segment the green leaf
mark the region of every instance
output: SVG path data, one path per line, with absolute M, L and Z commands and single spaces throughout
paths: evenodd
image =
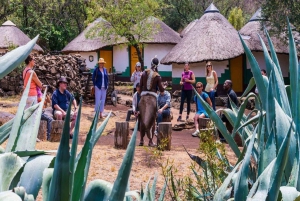
M 27 194 L 24 187 L 17 187 L 13 189 L 13 192 L 19 196 L 22 200 L 27 201 L 35 201 L 34 197 L 32 196 L 34 195 L 28 194 Z
M 150 196 L 151 194 L 151 200 L 155 200 L 156 189 L 157 177 L 158 177 L 156 172 L 152 186 Z
M 241 98 L 246 96 L 252 89 L 255 85 L 255 80 L 253 76 L 249 81 L 248 85 L 241 97 Z
M 28 80 L 27 84 L 20 101 L 17 112 L 15 116 L 10 135 L 8 142 L 6 146 L 6 152 L 15 151 L 16 143 L 17 145 L 18 140 L 22 127 L 21 127 L 24 111 L 25 105 L 26 107 L 26 102 L 27 100 L 30 87 L 30 85 L 32 77 L 33 74 L 31 73 L 30 77 Z
M 3 124 L 0 128 L 0 144 L 1 144 L 7 140 L 8 138 L 13 125 L 15 118 L 14 118 Z M 34 105 L 25 110 L 21 125 L 23 125 L 27 120 L 35 111 L 37 109 L 39 105 L 37 104 L 35 105 Z
M 283 76 L 281 71 L 279 62 L 277 56 L 277 54 L 275 50 L 274 46 L 272 42 L 268 32 L 266 28 L 264 26 L 264 31 L 266 35 L 270 49 L 272 59 L 277 68 L 279 73 L 280 73 L 281 80 L 283 80 Z M 269 76 L 270 74 L 270 72 L 266 72 L 268 73 Z
M 75 172 L 76 177 L 74 177 L 74 179 L 72 197 L 71 197 L 73 201 L 79 200 L 83 198 L 89 170 L 93 147 L 92 140 L 93 135 L 95 135 L 99 112 L 99 110 L 97 110 L 96 114 L 95 114 L 93 122 L 91 126 L 84 145 L 81 152 L 78 156 L 78 160 Z M 106 121 L 102 122 L 102 123 L 99 129 L 103 131 L 107 123 L 110 116 L 110 114 L 106 117 Z M 101 132 L 99 137 L 100 137 L 102 133 Z
M 159 198 L 158 201 L 164 201 L 165 194 L 167 185 L 167 181 L 166 179 L 163 187 Z
M 112 190 L 113 185 L 112 184 L 108 182 L 103 180 L 98 179 L 90 182 L 85 191 L 84 199 L 82 200 L 87 201 L 107 201 Z
M 251 70 L 253 74 L 257 88 L 261 98 L 261 100 L 266 100 L 267 97 L 266 96 L 267 92 L 264 81 L 262 74 L 261 76 L 261 71 L 257 62 L 251 51 L 247 46 L 242 38 L 240 34 L 239 35 L 239 36 L 245 51 L 245 53 L 250 64 Z M 263 101 L 262 102 L 263 109 L 267 108 L 266 107 L 266 103 L 267 102 Z
M 70 197 L 69 187 L 70 183 L 69 184 L 70 174 L 70 163 L 69 165 L 70 158 L 69 147 L 70 125 L 70 115 L 72 104 L 70 104 L 64 121 L 63 134 L 62 132 L 60 143 L 58 149 L 57 155 L 55 160 L 53 176 L 51 180 L 48 198 L 49 201 L 68 201 Z
M 41 118 L 40 118 L 42 114 L 44 103 L 46 96 L 47 92 L 47 88 L 44 92 L 42 100 L 39 104 L 38 102 L 39 106 L 38 108 L 34 113 L 34 114 L 29 117 L 29 118 L 23 125 L 19 135 L 18 138 L 15 149 L 14 150 L 22 151 L 27 150 L 33 150 L 35 149 L 36 141 L 40 124 Z
M 300 191 L 299 193 L 295 187 L 291 187 L 283 186 L 279 188 L 281 189 L 280 190 L 282 195 L 282 201 L 293 201 L 300 196 Z
M 251 155 L 253 146 L 254 145 L 255 135 L 256 132 L 254 132 L 252 136 L 251 140 L 247 148 L 247 149 L 243 162 L 239 171 L 237 175 L 237 178 L 234 185 L 234 196 L 235 200 L 237 200 L 242 201 L 247 199 L 248 191 L 248 174 L 249 170 L 250 160 Z
M 267 100 L 266 117 L 266 121 L 268 132 L 269 133 L 271 133 L 271 130 L 273 126 L 273 122 L 275 121 L 275 100 L 273 92 L 272 85 L 274 84 L 272 80 L 273 76 L 271 73 L 270 78 L 271 81 L 269 82 L 267 94 Z
M 292 133 L 292 125 L 291 123 L 290 129 L 283 142 L 279 150 L 279 152 L 274 166 L 272 171 L 271 178 L 271 184 L 266 201 L 272 201 L 277 200 L 279 192 L 280 184 L 281 186 L 281 181 L 285 171 L 288 171 L 285 169 L 288 159 L 288 157 L 291 139 Z
M 44 170 L 49 167 L 49 165 L 53 159 L 54 158 L 53 156 L 45 155 L 37 155 L 39 156 L 34 156 L 29 158 L 26 164 L 22 176 L 21 174 L 21 178 L 19 186 L 23 186 L 28 194 L 32 194 L 34 196 L 35 200 L 37 196 L 42 184 L 42 179 Z
M 237 157 L 239 157 L 241 153 L 236 143 L 230 134 L 227 130 L 223 122 L 218 115 L 210 106 L 207 102 L 203 100 L 201 96 L 199 96 L 199 95 L 195 89 L 194 87 L 194 91 L 197 96 L 205 110 L 211 119 L 215 124 L 218 129 L 226 140 Z
M 22 167 L 24 163 L 22 159 L 15 154 L 11 153 L 3 153 L 5 154 L 0 154 L 0 192 L 3 191 L 9 190 L 10 184 L 12 181 L 14 177 L 18 172 L 21 167 Z
M 276 157 L 276 152 L 277 154 L 276 147 L 275 135 L 273 131 L 274 130 L 272 130 L 269 135 L 268 139 L 267 140 L 265 149 L 263 153 L 263 165 L 262 170 L 264 170 Z
M 3 191 L 5 192 L 0 192 L 0 201 L 22 201 L 22 199 L 16 194 L 10 191 Z
M 15 49 L 10 52 L 6 53 L 4 56 L 0 57 L 0 67 L 1 65 L 0 72 L 0 80 L 12 71 L 17 67 L 21 65 L 22 63 L 27 57 L 31 52 L 36 43 L 38 36 L 36 36 L 36 37 L 23 46 L 21 46 Z
M 43 201 L 48 201 L 50 186 L 51 180 L 53 175 L 54 169 L 52 168 L 46 168 L 43 173 L 42 188 Z
M 15 154 L 19 156 L 20 157 L 35 156 L 39 155 L 43 155 L 47 153 L 46 151 L 38 150 L 35 150 L 31 151 L 18 151 L 12 152 Z
M 236 164 L 236 165 L 224 181 L 215 194 L 214 199 L 212 200 L 217 201 L 223 200 L 224 196 L 226 195 L 226 191 L 228 187 L 229 184 L 231 183 L 232 179 L 235 175 L 237 170 L 242 162 L 241 160 L 240 162 Z
M 70 173 L 71 171 L 70 178 L 70 192 L 72 192 L 74 179 L 75 167 L 75 162 L 77 151 L 78 139 L 80 124 L 81 115 L 82 105 L 82 98 L 81 96 L 79 106 L 78 113 L 74 130 L 72 144 L 70 155 Z
M 128 146 L 126 152 L 125 156 L 124 156 L 122 164 L 119 170 L 118 175 L 114 184 L 111 195 L 110 194 L 109 200 L 123 200 L 125 195 L 126 189 L 128 182 L 132 165 L 133 160 L 135 151 L 135 147 L 136 139 L 138 124 L 140 122 L 137 122 L 135 126 L 134 131 Z

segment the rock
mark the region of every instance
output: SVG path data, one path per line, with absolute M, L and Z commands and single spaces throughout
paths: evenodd
M 181 90 L 176 90 L 175 92 L 174 90 L 173 96 L 177 97 L 181 97 Z

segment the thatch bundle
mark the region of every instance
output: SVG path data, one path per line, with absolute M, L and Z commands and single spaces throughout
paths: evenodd
M 236 57 L 244 53 L 244 51 L 237 32 L 234 27 L 230 24 L 224 16 L 220 14 L 217 8 L 212 4 L 205 12 L 205 13 L 187 33 L 179 43 L 162 59 L 161 63 L 166 64 L 174 63 L 195 62 L 199 62 L 207 60 L 225 60 Z
M 191 22 L 181 31 L 180 36 L 183 37 L 193 28 L 199 19 L 195 19 L 197 20 L 194 20 Z
M 0 49 L 7 49 L 11 46 L 21 46 L 27 44 L 31 39 L 24 33 L 18 28 L 17 28 L 15 24 L 10 21 L 5 21 L 0 28 Z M 39 52 L 43 52 L 43 50 L 39 45 L 35 45 L 33 49 Z
M 258 34 L 260 35 L 266 45 L 268 50 L 270 50 L 267 38 L 263 30 L 263 25 L 265 26 L 267 30 L 268 30 L 272 29 L 268 22 L 263 20 L 262 17 L 261 13 L 261 9 L 259 9 L 252 17 L 248 23 L 239 31 L 250 50 L 255 51 L 263 51 L 262 47 Z M 271 39 L 273 43 L 275 50 L 277 53 L 281 53 L 288 54 L 289 52 L 288 45 L 288 41 L 285 34 L 280 34 L 280 36 L 272 36 Z M 295 38 L 296 41 L 300 41 L 300 36 L 298 32 L 293 31 Z

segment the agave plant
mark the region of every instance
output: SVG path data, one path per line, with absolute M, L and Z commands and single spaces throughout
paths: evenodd
M 249 200 L 260 200 L 274 201 L 278 200 L 291 201 L 296 199 L 300 199 L 300 165 L 299 161 L 300 155 L 299 131 L 300 127 L 300 94 L 298 93 L 300 89 L 300 72 L 295 44 L 289 23 L 288 22 L 289 54 L 290 86 L 285 86 L 277 57 L 271 40 L 267 31 L 265 30 L 270 48 L 271 57 L 262 39 L 260 38 L 263 48 L 267 71 L 270 79 L 264 80 L 257 62 L 249 49 L 245 44 L 242 38 L 240 37 L 247 57 L 250 63 L 253 77 L 248 87 L 243 95 L 247 97 L 238 109 L 231 101 L 232 109 L 224 109 L 223 112 L 226 116 L 233 127 L 232 133 L 229 133 L 220 118 L 197 93 L 198 97 L 211 118 L 230 146 L 238 159 L 232 170 L 224 180 L 221 186 L 217 191 L 214 197 L 215 201 L 224 200 L 236 200 L 240 201 Z M 247 101 L 250 97 L 254 97 L 257 103 L 256 109 L 247 116 L 244 113 L 246 107 Z M 243 140 L 243 149 L 241 152 L 234 140 L 234 135 L 237 133 Z M 259 96 L 247 92 L 256 84 L 259 92 Z

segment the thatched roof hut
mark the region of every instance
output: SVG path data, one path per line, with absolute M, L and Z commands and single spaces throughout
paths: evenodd
M 91 39 L 86 37 L 87 32 L 93 28 L 97 23 L 106 22 L 103 18 L 99 18 L 95 20 L 95 21 L 88 25 L 88 27 L 74 39 L 65 47 L 63 48 L 62 52 L 68 53 L 69 52 L 89 52 L 98 50 L 103 47 L 111 45 L 110 43 L 104 40 L 100 37 L 96 37 Z
M 196 19 L 194 20 L 190 23 L 181 31 L 180 36 L 183 37 L 193 28 L 199 19 Z
M 171 51 L 171 52 L 164 57 L 161 62 L 165 64 L 170 63 L 183 63 L 187 61 L 193 63 L 199 62 L 207 60 L 213 60 L 218 61 L 225 60 L 236 57 L 244 53 L 244 51 L 238 35 L 238 33 L 235 29 L 219 11 L 212 3 L 207 9 L 204 14 L 196 23 L 191 29 L 188 33 Z
M 5 49 L 9 48 L 10 45 L 19 46 L 21 46 L 27 44 L 31 39 L 23 32 L 12 22 L 8 20 L 0 26 L 0 49 Z M 39 52 L 43 52 L 43 50 L 39 45 L 35 45 L 33 49 L 34 50 Z
M 259 38 L 257 34 L 259 34 L 265 43 L 268 49 L 270 51 L 267 38 L 263 30 L 262 25 L 264 24 L 268 31 L 269 29 L 270 31 L 270 26 L 262 17 L 261 8 L 256 11 L 256 12 L 251 18 L 247 24 L 239 31 L 250 50 L 255 51 L 263 51 L 261 43 Z M 288 44 L 287 40 L 284 36 L 284 34 L 281 34 L 281 36 L 272 36 L 271 39 L 273 43 L 276 52 L 279 53 L 283 53 L 288 54 L 289 52 Z M 298 33 L 294 31 L 295 32 L 293 32 L 296 38 L 296 40 L 299 39 L 299 33 Z
M 154 30 L 154 34 L 150 34 L 147 40 L 141 40 L 142 43 L 146 43 L 151 44 L 151 43 L 160 44 L 177 44 L 181 39 L 179 34 L 163 22 L 160 20 L 154 17 L 150 17 L 145 20 L 149 23 L 152 24 L 153 24 Z

